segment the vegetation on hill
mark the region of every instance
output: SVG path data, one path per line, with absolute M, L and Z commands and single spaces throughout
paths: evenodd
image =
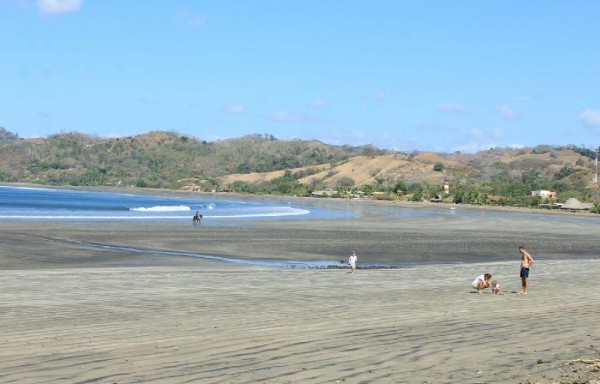
M 170 132 L 151 132 L 140 136 L 106 139 L 80 133 L 73 132 L 49 136 L 43 139 L 9 140 L 0 144 L 0 181 L 21 181 L 61 185 L 136 185 L 142 187 L 175 188 L 182 186 L 180 180 L 209 182 L 215 184 L 215 178 L 232 173 L 263 172 L 295 167 L 312 166 L 329 162 L 343 161 L 353 156 L 364 154 L 378 154 L 384 152 L 371 147 L 330 146 L 318 141 L 281 141 L 270 135 L 253 135 L 210 143 L 191 137 Z M 11 137 L 7 132 L 6 137 Z
M 29 182 L 54 185 L 125 186 L 168 188 L 189 188 L 201 190 L 234 190 L 239 192 L 300 195 L 308 195 L 315 191 L 328 189 L 338 196 L 366 195 L 384 199 L 428 200 L 437 196 L 439 200 L 461 203 L 536 206 L 543 201 L 530 195 L 532 190 L 549 190 L 558 192 L 559 202 L 575 196 L 583 201 L 600 202 L 597 189 L 590 188 L 594 166 L 595 151 L 583 147 L 569 146 L 559 147 L 544 145 L 524 149 L 496 148 L 472 154 L 459 153 L 447 154 L 423 152 L 403 153 L 380 150 L 371 146 L 354 147 L 328 145 L 318 141 L 280 140 L 271 135 L 251 135 L 240 138 L 211 142 L 171 132 L 152 132 L 138 136 L 107 139 L 75 132 L 64 133 L 38 139 L 23 139 L 0 127 L 0 182 Z M 450 195 L 443 194 L 443 180 L 450 183 Z
M 0 127 L 0 144 L 18 140 L 19 136 L 16 134 L 9 131 L 2 127 Z

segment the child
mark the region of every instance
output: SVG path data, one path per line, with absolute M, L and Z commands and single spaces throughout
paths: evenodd
M 499 294 L 500 292 L 500 285 L 496 280 L 492 280 L 490 284 L 491 286 L 491 290 L 493 294 Z
M 353 251 L 352 254 L 349 259 L 349 262 L 348 262 L 351 267 L 352 272 L 353 274 L 356 268 L 356 264 L 357 258 L 356 251 Z

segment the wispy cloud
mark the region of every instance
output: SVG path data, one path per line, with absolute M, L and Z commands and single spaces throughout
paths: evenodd
M 361 96 L 360 99 L 363 100 L 372 101 L 383 102 L 387 100 L 387 94 L 383 91 L 377 91 L 373 94 L 369 94 Z
M 197 14 L 185 10 L 177 13 L 176 18 L 178 25 L 186 27 L 192 29 L 200 29 L 205 26 L 207 22 L 207 18 L 205 15 Z
M 301 116 L 297 114 L 289 112 L 281 111 L 276 111 L 274 112 L 270 112 L 267 117 L 268 119 L 272 121 L 283 122 L 292 122 L 299 121 L 301 120 Z
M 352 129 L 346 129 L 344 130 L 327 133 L 320 135 L 317 139 L 321 141 L 336 145 L 342 145 L 346 144 L 355 145 L 364 145 L 365 134 L 363 131 Z
M 437 105 L 437 110 L 443 112 L 461 115 L 467 115 L 469 112 L 467 108 L 463 105 L 459 103 L 455 103 L 445 102 Z
M 140 97 L 139 100 L 142 103 L 147 105 L 151 105 L 160 103 L 160 100 L 156 99 L 153 99 L 145 97 Z
M 471 128 L 467 133 L 467 137 L 470 140 L 476 140 L 480 142 L 491 141 L 501 139 L 505 136 L 503 128 L 495 128 L 488 132 L 478 128 Z
M 226 108 L 226 112 L 227 112 L 234 115 L 239 115 L 244 114 L 246 110 L 244 106 L 239 104 L 235 104 Z
M 322 122 L 309 115 L 302 113 L 291 112 L 283 111 L 276 111 L 270 112 L 267 116 L 267 120 L 278 122 L 302 122 L 317 123 Z
M 495 128 L 489 133 L 477 128 L 472 128 L 468 133 L 468 137 L 478 140 L 482 140 L 499 139 L 504 138 L 505 134 L 504 130 L 500 128 Z
M 494 129 L 490 132 L 477 128 L 473 128 L 466 132 L 465 136 L 463 138 L 461 143 L 454 147 L 454 150 L 465 152 L 475 152 L 492 148 L 498 147 L 498 144 L 494 141 L 504 137 L 505 134 L 503 130 L 499 128 Z
M 309 104 L 310 107 L 313 108 L 325 108 L 329 107 L 329 104 L 325 101 L 322 99 L 317 98 L 317 99 L 312 100 Z
M 496 139 L 500 139 L 505 137 L 505 132 L 503 129 L 499 128 L 496 128 L 492 130 L 492 137 Z
M 460 130 L 456 127 L 448 125 L 438 124 L 421 124 L 416 127 L 417 132 L 418 131 L 432 133 L 438 132 L 445 133 L 454 133 L 459 131 Z
M 477 140 L 481 140 L 485 138 L 486 136 L 486 134 L 481 130 L 476 128 L 472 128 L 474 129 L 469 130 L 468 135 L 471 138 Z
M 52 114 L 50 112 L 46 111 L 39 110 L 41 111 L 37 111 L 37 116 L 41 119 L 46 120 L 50 118 L 51 118 Z
M 600 111 L 591 109 L 586 109 L 579 115 L 579 119 L 580 123 L 589 128 L 600 128 Z
M 42 14 L 49 15 L 57 15 L 74 12 L 80 9 L 82 4 L 82 0 L 37 0 L 37 5 L 38 9 Z
M 498 147 L 495 143 L 487 143 L 483 144 L 475 142 L 470 142 L 466 143 L 453 147 L 453 151 L 457 151 L 469 153 L 472 153 L 484 150 L 487 150 Z
M 505 106 L 500 106 L 496 107 L 496 112 L 502 117 L 507 120 L 512 120 L 510 121 L 518 120 L 522 118 L 522 114 L 518 112 L 512 108 L 508 106 L 504 105 Z

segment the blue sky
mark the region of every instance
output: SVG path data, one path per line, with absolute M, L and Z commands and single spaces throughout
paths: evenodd
M 594 148 L 600 144 L 600 1 L 464 1 L 252 0 L 174 1 L 32 0 L 0 0 L 0 126 L 27 138 L 76 131 L 107 137 L 131 136 L 155 130 L 173 131 L 211 141 L 252 134 L 272 134 L 280 139 L 317 139 L 331 144 L 372 145 L 399 150 L 472 151 L 494 147 L 576 144 Z

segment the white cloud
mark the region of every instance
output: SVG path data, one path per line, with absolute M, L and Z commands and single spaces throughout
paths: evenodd
M 417 131 L 427 132 L 431 132 L 435 133 L 437 132 L 448 133 L 457 132 L 460 130 L 459 129 L 453 126 L 448 125 L 432 124 L 421 124 L 416 127 Z
M 510 107 L 508 106 L 500 106 L 496 108 L 496 112 L 505 119 L 513 121 L 514 120 L 518 120 L 522 118 L 522 114 L 516 111 Z
M 500 128 L 495 128 L 489 133 L 477 128 L 474 128 L 468 131 L 468 137 L 473 139 L 482 141 L 484 140 L 497 139 L 501 139 L 505 137 L 505 131 Z
M 318 120 L 311 116 L 303 113 L 299 113 L 283 111 L 274 111 L 276 112 L 271 112 L 267 115 L 267 119 L 272 121 L 279 122 L 298 122 L 319 123 L 328 123 L 322 120 Z
M 500 139 L 505 137 L 505 132 L 503 129 L 499 128 L 494 128 L 492 132 L 492 137 L 496 139 Z
M 454 147 L 452 151 L 458 151 L 468 153 L 472 153 L 484 150 L 487 150 L 498 147 L 495 143 L 490 143 L 482 144 L 474 142 L 470 142 Z
M 330 105 L 327 102 L 321 99 L 314 99 L 309 105 L 310 107 L 315 108 L 326 108 Z
M 272 112 L 268 114 L 268 119 L 273 121 L 284 122 L 293 122 L 301 120 L 300 116 L 296 114 L 288 112 L 282 111 L 275 111 L 277 112 Z
M 579 121 L 585 126 L 589 128 L 600 128 L 600 111 L 595 110 L 591 109 L 585 109 L 579 116 Z
M 459 103 L 453 103 L 445 102 L 437 105 L 437 110 L 444 112 L 462 115 L 467 115 L 468 111 L 466 107 Z
M 317 138 L 318 140 L 335 145 L 342 145 L 346 144 L 355 145 L 363 145 L 364 143 L 365 135 L 363 131 L 351 129 L 347 129 L 345 130 L 328 133 Z
M 73 12 L 79 10 L 82 4 L 82 0 L 37 0 L 37 6 L 40 12 L 47 15 L 56 15 Z
M 160 101 L 161 100 L 155 99 L 144 97 L 140 97 L 139 100 L 142 103 L 148 105 L 158 104 Z
M 360 100 L 371 101 L 382 102 L 386 101 L 387 97 L 387 94 L 383 91 L 377 91 L 373 94 L 370 94 L 359 97 Z
M 513 144 L 509 145 L 510 148 L 515 149 L 521 149 L 526 147 L 525 145 L 521 144 Z
M 176 16 L 177 23 L 182 26 L 193 29 L 200 29 L 206 25 L 207 21 L 207 17 L 203 15 L 197 14 L 192 13 L 188 11 L 180 11 Z
M 482 130 L 475 128 L 474 128 L 469 131 L 468 136 L 476 140 L 481 140 L 485 138 L 486 136 L 486 135 Z
M 240 115 L 244 113 L 246 111 L 244 106 L 237 104 L 236 104 L 228 107 L 226 110 L 228 113 L 236 115 Z
M 504 137 L 504 132 L 501 128 L 494 129 L 491 133 L 477 128 L 473 128 L 466 132 L 465 136 L 460 140 L 458 145 L 453 148 L 452 151 L 459 151 L 467 153 L 472 153 L 484 150 L 487 150 L 498 147 L 498 144 L 494 141 L 503 137 Z

